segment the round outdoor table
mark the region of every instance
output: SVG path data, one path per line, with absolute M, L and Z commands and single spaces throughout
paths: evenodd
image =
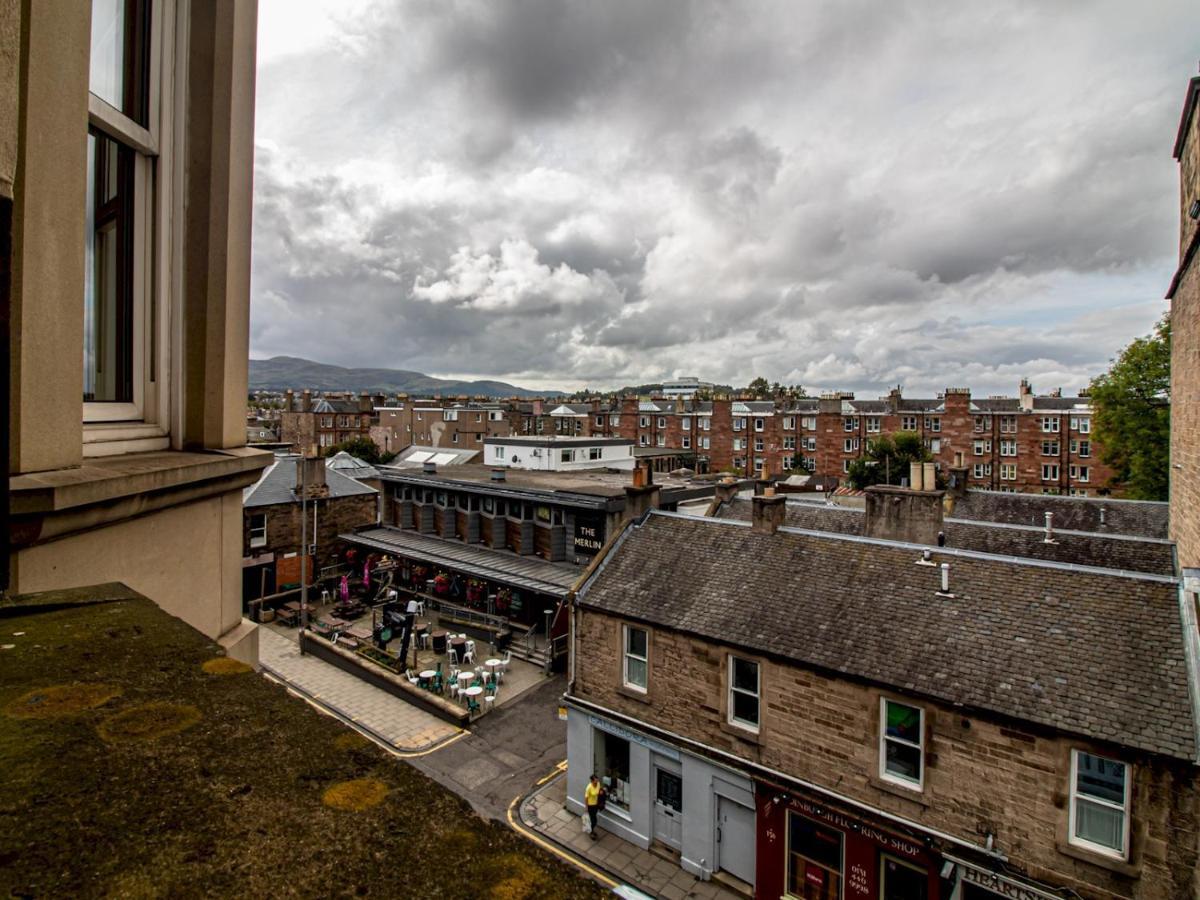
M 428 687 L 432 680 L 437 674 L 435 670 L 425 670 L 418 673 L 419 681 L 420 685 L 424 687 Z
M 465 652 L 467 642 L 465 638 L 459 638 L 455 637 L 448 640 L 448 648 L 454 651 L 457 661 L 461 663 Z
M 496 658 L 486 659 L 483 665 L 487 668 L 494 674 L 496 668 L 502 664 L 502 660 Z
M 469 697 L 476 697 L 483 693 L 483 688 L 477 686 L 473 686 L 465 689 L 462 693 Z
M 432 631 L 431 636 L 432 648 L 435 653 L 441 654 L 447 652 L 447 644 L 448 632 L 440 629 Z
M 467 687 L 475 678 L 475 673 L 472 671 L 464 671 L 459 673 L 457 677 L 461 688 L 468 689 Z

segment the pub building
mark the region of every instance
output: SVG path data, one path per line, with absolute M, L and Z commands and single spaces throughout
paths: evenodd
M 383 524 L 340 535 L 347 543 L 393 560 L 395 584 L 421 594 L 452 618 L 456 610 L 464 621 L 481 622 L 492 629 L 552 635 L 565 663 L 567 623 L 562 604 L 581 574 L 621 523 L 652 508 L 676 508 L 678 504 L 713 496 L 713 483 L 654 474 L 647 464 L 622 472 L 599 468 L 565 471 L 532 471 L 494 466 L 460 465 L 442 470 L 427 462 L 421 470 L 379 467 L 379 479 L 384 498 Z
M 673 857 L 687 872 L 769 900 L 995 900 L 1195 898 L 1200 895 L 1200 786 L 1197 779 L 1200 714 L 1200 647 L 1194 591 L 1176 576 L 1078 565 L 788 527 L 783 496 L 754 496 L 751 522 L 656 511 L 626 524 L 572 596 L 567 711 L 567 807 L 580 814 L 587 778 L 594 771 L 616 794 L 598 821 L 603 832 Z M 942 500 L 939 491 L 878 491 L 898 530 L 909 530 L 904 511 Z

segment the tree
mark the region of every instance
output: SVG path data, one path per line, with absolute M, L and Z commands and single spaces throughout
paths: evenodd
M 746 390 L 757 399 L 765 399 L 770 396 L 771 386 L 764 377 L 757 377 L 751 381 Z
M 384 461 L 383 455 L 375 442 L 368 437 L 360 436 L 329 447 L 325 453 L 325 457 L 332 457 L 339 452 L 344 451 L 357 458 L 371 465 L 377 465 Z
M 910 463 L 932 461 L 932 455 L 916 432 L 901 432 L 895 434 L 895 438 L 885 435 L 869 441 L 864 456 L 851 462 L 846 480 L 852 488 L 861 489 L 876 484 L 888 484 L 899 485 L 902 478 L 908 478 L 910 473 Z
M 1169 317 L 1164 315 L 1150 335 L 1136 339 L 1123 350 L 1108 371 L 1092 381 L 1090 393 L 1094 410 L 1093 433 L 1104 463 L 1115 470 L 1111 485 L 1129 499 L 1167 500 L 1169 487 L 1170 385 L 1171 330 Z

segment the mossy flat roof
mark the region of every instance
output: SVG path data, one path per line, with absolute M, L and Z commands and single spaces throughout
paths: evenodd
M 401 761 L 247 669 L 222 662 L 218 646 L 136 593 L 116 584 L 14 598 L 0 605 L 0 785 L 0 894 L 18 896 L 189 896 L 194 895 L 557 898 L 599 897 L 603 889 L 498 823 L 483 822 L 465 802 Z

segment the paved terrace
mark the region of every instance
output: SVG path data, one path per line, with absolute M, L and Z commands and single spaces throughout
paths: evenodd
M 500 824 L 479 819 L 467 803 L 337 721 L 290 697 L 285 690 L 219 654 L 219 646 L 120 584 L 11 599 L 0 606 L 0 767 L 0 894 L 17 896 L 276 896 L 283 894 L 310 896 L 599 898 L 603 891 L 565 864 Z

